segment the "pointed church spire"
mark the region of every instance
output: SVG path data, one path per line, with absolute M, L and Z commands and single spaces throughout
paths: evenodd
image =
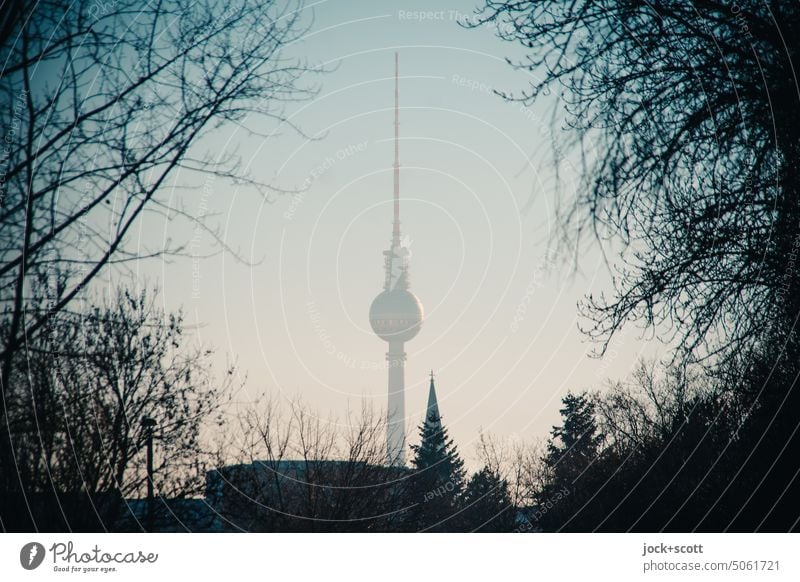
M 436 394 L 433 372 L 431 372 L 426 421 L 419 429 L 420 441 L 410 447 L 413 453 L 411 464 L 414 471 L 409 477 L 409 500 L 415 501 L 405 515 L 406 527 L 412 531 L 438 531 L 452 526 L 451 519 L 460 512 L 460 505 L 466 482 L 466 475 L 463 462 L 455 444 L 441 421 Z
M 431 370 L 430 377 L 430 383 L 428 400 L 426 413 L 425 424 L 424 422 L 425 429 L 431 428 L 437 431 L 441 431 L 442 426 L 436 394 L 434 380 L 434 375 L 433 370 Z

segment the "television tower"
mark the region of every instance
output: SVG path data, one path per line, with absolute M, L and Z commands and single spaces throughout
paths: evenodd
M 373 300 L 369 313 L 370 324 L 376 335 L 389 344 L 386 358 L 388 365 L 387 453 L 388 463 L 392 465 L 405 465 L 405 424 L 404 365 L 406 357 L 403 344 L 416 336 L 424 319 L 422 303 L 409 289 L 408 271 L 410 252 L 401 242 L 399 213 L 400 207 L 399 121 L 399 55 L 395 52 L 395 152 L 393 169 L 394 181 L 393 203 L 394 217 L 390 250 L 384 251 L 384 265 L 385 271 L 384 290 Z

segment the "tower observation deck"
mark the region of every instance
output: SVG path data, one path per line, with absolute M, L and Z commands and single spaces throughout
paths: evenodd
M 390 249 L 383 252 L 385 270 L 384 289 L 372 302 L 369 313 L 371 327 L 377 336 L 389 344 L 386 358 L 388 366 L 387 452 L 387 463 L 394 465 L 405 465 L 405 419 L 404 366 L 406 358 L 404 344 L 416 336 L 424 319 L 423 307 L 419 299 L 410 291 L 408 274 L 410 253 L 401 241 L 400 228 L 400 175 L 399 152 L 399 56 L 395 52 L 395 137 L 394 141 L 395 149 L 393 169 L 393 210 L 394 216 Z

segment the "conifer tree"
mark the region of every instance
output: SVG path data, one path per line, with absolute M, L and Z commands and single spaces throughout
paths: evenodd
M 464 497 L 464 520 L 469 531 L 482 532 L 511 532 L 515 525 L 515 510 L 510 495 L 507 481 L 486 465 L 471 477 L 466 487 Z
M 594 403 L 587 394 L 575 395 L 569 392 L 562 400 L 564 406 L 560 411 L 563 421 L 563 425 L 553 427 L 547 447 L 545 463 L 553 473 L 555 486 L 570 485 L 596 457 L 602 440 L 602 435 L 598 434 L 595 418 L 595 408 Z
M 408 482 L 408 500 L 409 508 L 406 521 L 407 529 L 415 531 L 456 531 L 464 528 L 460 514 L 466 476 L 463 462 L 453 441 L 442 424 L 433 394 L 432 399 L 433 405 L 429 403 L 427 420 L 419 427 L 420 444 L 410 446 L 414 456 L 412 460 L 413 473 Z
M 585 393 L 575 395 L 569 392 L 562 400 L 564 407 L 560 410 L 563 425 L 553 427 L 543 462 L 548 474 L 547 483 L 535 494 L 537 509 L 535 513 L 535 524 L 547 531 L 571 531 L 580 520 L 596 523 L 603 519 L 596 513 L 601 509 L 588 503 L 603 483 L 598 481 L 597 471 L 591 471 L 600 456 L 603 437 L 598 430 L 595 414 L 595 403 L 591 396 Z

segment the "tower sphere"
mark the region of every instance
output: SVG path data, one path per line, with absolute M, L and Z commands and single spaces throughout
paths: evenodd
M 419 299 L 410 291 L 406 289 L 396 288 L 391 290 L 386 290 L 380 293 L 371 304 L 369 315 L 370 322 L 373 330 L 382 340 L 389 342 L 405 342 L 414 338 L 418 333 L 424 318 L 423 308 Z

